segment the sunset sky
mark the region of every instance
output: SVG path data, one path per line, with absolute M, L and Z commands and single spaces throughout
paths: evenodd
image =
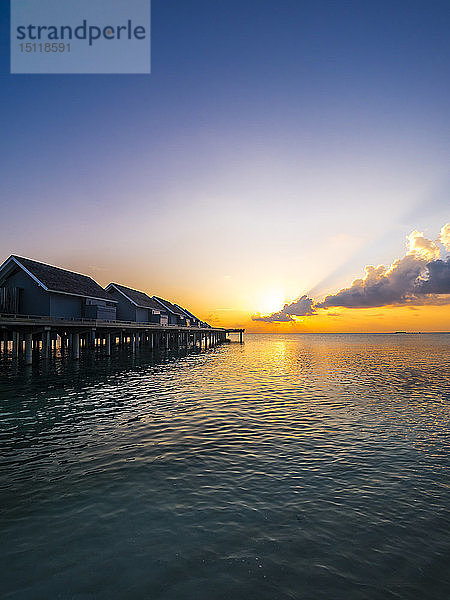
M 0 166 L 0 263 L 13 253 L 88 274 L 104 285 L 114 281 L 176 301 L 215 325 L 243 326 L 252 331 L 437 331 L 450 329 L 450 296 L 440 293 L 448 281 L 446 223 L 450 222 L 449 147 L 449 1 L 332 1 L 154 0 L 152 4 L 152 75 L 9 75 L 7 2 L 0 4 Z M 365 276 L 367 265 L 387 266 L 376 274 L 389 293 L 375 300 L 367 280 L 357 285 L 362 301 L 337 305 L 356 290 L 339 295 L 339 300 L 327 300 Z M 303 296 L 312 301 L 310 314 L 292 315 L 286 320 L 254 320 L 277 313 Z M 415 268 L 425 281 L 431 272 L 426 265 L 437 261 L 441 288 L 405 280 Z

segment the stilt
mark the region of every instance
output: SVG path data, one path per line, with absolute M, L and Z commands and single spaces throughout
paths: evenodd
M 15 331 L 13 333 L 13 358 L 18 358 L 19 354 L 19 332 Z
M 74 333 L 72 336 L 72 340 L 73 358 L 77 361 L 80 357 L 80 337 L 79 333 Z
M 30 333 L 26 333 L 25 336 L 25 364 L 27 365 L 31 365 L 32 363 L 32 334 Z
M 44 331 L 42 335 L 42 350 L 43 358 L 47 359 L 49 355 L 50 335 L 50 331 Z
M 7 358 L 8 350 L 8 334 L 5 328 L 3 335 L 3 358 L 5 359 Z
M 111 334 L 108 333 L 106 336 L 106 354 L 107 356 L 111 356 Z

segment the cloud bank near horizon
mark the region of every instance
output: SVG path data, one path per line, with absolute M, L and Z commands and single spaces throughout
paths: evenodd
M 433 241 L 425 237 L 423 232 L 415 230 L 407 236 L 407 251 L 404 257 L 397 259 L 388 267 L 381 265 L 366 265 L 364 277 L 353 281 L 350 286 L 328 296 L 321 302 L 317 302 L 305 295 L 290 304 L 285 304 L 281 310 L 268 315 L 253 315 L 252 320 L 270 323 L 295 321 L 295 317 L 316 315 L 317 310 L 338 307 L 358 309 L 400 305 L 441 305 L 450 303 L 450 286 L 450 256 L 441 259 L 440 242 L 446 251 L 450 251 L 450 223 L 446 223 L 441 229 L 438 239 Z
M 313 306 L 314 301 L 305 295 L 290 304 L 285 304 L 280 311 L 264 316 L 258 314 L 252 316 L 252 320 L 256 321 L 271 322 L 286 322 L 293 321 L 295 316 L 299 317 L 312 315 L 316 312 Z

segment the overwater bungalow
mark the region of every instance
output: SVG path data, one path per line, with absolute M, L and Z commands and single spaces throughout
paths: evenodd
M 166 300 L 156 296 L 153 296 L 153 299 L 168 313 L 169 323 L 170 325 L 187 326 L 191 326 L 190 320 L 186 314 L 176 305 Z
M 0 358 L 24 359 L 26 365 L 33 365 L 33 355 L 47 359 L 58 351 L 63 354 L 69 351 L 75 360 L 79 360 L 81 350 L 103 349 L 106 356 L 111 356 L 113 349 L 128 346 L 134 354 L 141 345 L 154 350 L 210 348 L 225 341 L 227 333 L 239 332 L 241 344 L 243 340 L 243 329 L 212 328 L 181 307 L 159 297 L 151 297 L 143 292 L 115 283 L 109 284 L 105 290 L 91 277 L 12 254 L 0 267 Z
M 198 318 L 189 311 L 186 309 L 177 304 L 173 304 L 182 311 L 182 313 L 186 315 L 186 319 L 190 321 L 189 322 L 190 326 L 199 327 L 201 322 Z
M 141 323 L 155 323 L 166 326 L 169 322 L 169 313 L 156 300 L 145 293 L 116 283 L 110 283 L 106 288 L 107 294 L 117 302 L 117 319 L 123 321 L 131 321 Z
M 23 315 L 46 316 L 55 318 L 74 319 L 84 318 L 111 321 L 116 320 L 116 309 L 117 301 L 113 298 L 95 281 L 91 277 L 63 269 L 30 259 L 12 255 L 0 266 L 0 313 Z

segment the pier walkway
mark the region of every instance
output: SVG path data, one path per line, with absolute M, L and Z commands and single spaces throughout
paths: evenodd
M 34 357 L 47 358 L 59 349 L 69 352 L 75 361 L 79 359 L 81 350 L 101 349 L 106 356 L 110 356 L 113 348 L 128 346 L 133 352 L 141 346 L 153 349 L 169 350 L 174 349 L 207 349 L 229 341 L 227 335 L 231 333 L 239 333 L 239 342 L 243 343 L 244 329 L 192 327 L 123 321 L 113 321 L 82 319 L 59 319 L 51 317 L 0 314 L 0 354 L 2 358 L 18 358 L 23 355 L 26 364 L 31 365 Z

